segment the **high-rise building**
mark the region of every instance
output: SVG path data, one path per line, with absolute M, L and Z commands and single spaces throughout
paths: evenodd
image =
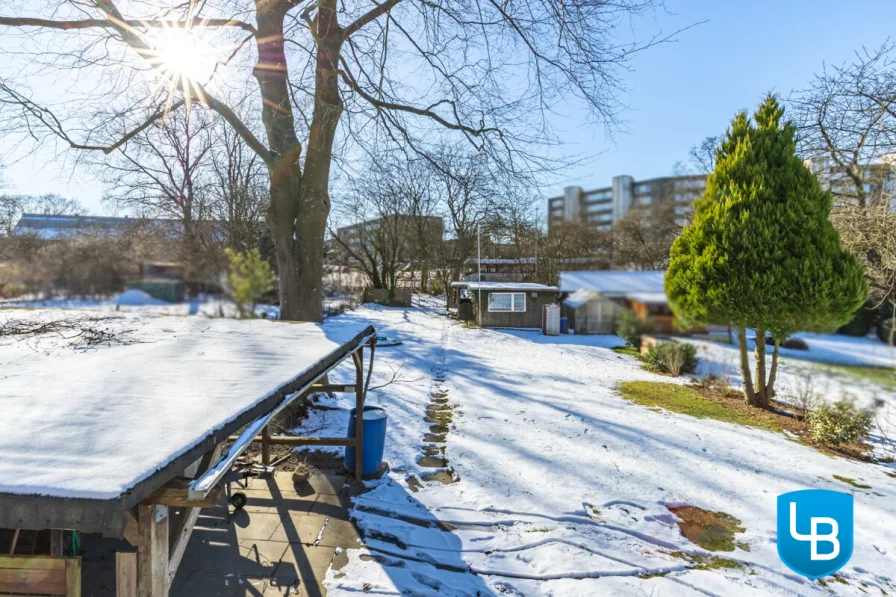
M 862 166 L 839 164 L 829 157 L 815 157 L 807 159 L 803 162 L 816 176 L 824 188 L 831 191 L 835 206 L 855 205 L 864 201 L 866 205 L 874 205 L 885 200 L 891 202 L 896 194 L 896 154 L 889 154 Z
M 661 203 L 674 202 L 673 213 L 682 226 L 687 222 L 692 212 L 692 202 L 703 194 L 706 184 L 707 175 L 695 175 L 664 177 L 638 181 L 627 175 L 613 177 L 612 186 L 586 191 L 577 186 L 565 187 L 563 195 L 548 199 L 548 229 L 564 222 L 576 222 L 588 224 L 599 230 L 610 230 L 614 224 L 634 209 L 646 211 Z

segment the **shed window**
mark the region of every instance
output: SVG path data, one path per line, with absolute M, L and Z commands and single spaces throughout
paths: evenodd
M 488 310 L 491 312 L 525 312 L 526 308 L 525 297 L 525 293 L 490 293 L 488 299 Z

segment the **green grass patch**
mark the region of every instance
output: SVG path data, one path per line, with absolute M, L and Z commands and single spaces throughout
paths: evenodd
M 827 365 L 816 365 L 814 368 L 832 377 L 851 378 L 857 381 L 874 384 L 879 386 L 885 389 L 896 390 L 896 373 L 893 368 L 885 367 L 867 367 L 863 366 Z
M 643 360 L 643 357 L 638 349 L 632 347 L 626 346 L 617 346 L 610 349 L 619 354 L 623 354 L 634 357 L 640 360 Z
M 871 489 L 872 487 L 868 485 L 862 484 L 857 482 L 853 479 L 837 475 L 833 475 L 833 478 L 837 480 L 850 485 L 857 488 L 862 489 Z
M 774 420 L 774 416 L 764 411 L 747 406 L 741 400 L 733 399 L 722 402 L 705 398 L 689 387 L 663 382 L 631 381 L 620 384 L 619 388 L 623 398 L 648 407 L 658 407 L 666 410 L 699 418 L 708 418 L 731 423 L 761 428 L 777 432 L 782 431 L 782 427 Z

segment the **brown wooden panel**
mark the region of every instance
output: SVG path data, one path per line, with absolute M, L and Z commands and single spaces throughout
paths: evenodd
M 0 594 L 36 594 L 57 596 L 80 597 L 80 558 L 68 558 L 41 556 L 0 556 Z

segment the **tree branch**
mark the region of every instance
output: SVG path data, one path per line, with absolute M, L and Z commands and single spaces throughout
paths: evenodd
M 402 0 L 386 0 L 386 2 L 377 5 L 369 11 L 358 18 L 353 22 L 344 28 L 344 36 L 346 39 L 372 21 L 388 12 Z
M 234 27 L 242 29 L 253 34 L 257 33 L 255 27 L 249 23 L 232 19 L 208 19 L 202 18 L 189 22 L 185 21 L 161 19 L 151 19 L 143 20 L 139 19 L 121 20 L 117 24 L 108 19 L 58 20 L 34 18 L 16 18 L 0 16 L 0 24 L 12 27 L 33 27 L 63 30 L 76 30 L 94 28 L 116 29 L 118 24 L 133 28 L 165 28 L 178 27 L 182 28 L 203 27 Z

